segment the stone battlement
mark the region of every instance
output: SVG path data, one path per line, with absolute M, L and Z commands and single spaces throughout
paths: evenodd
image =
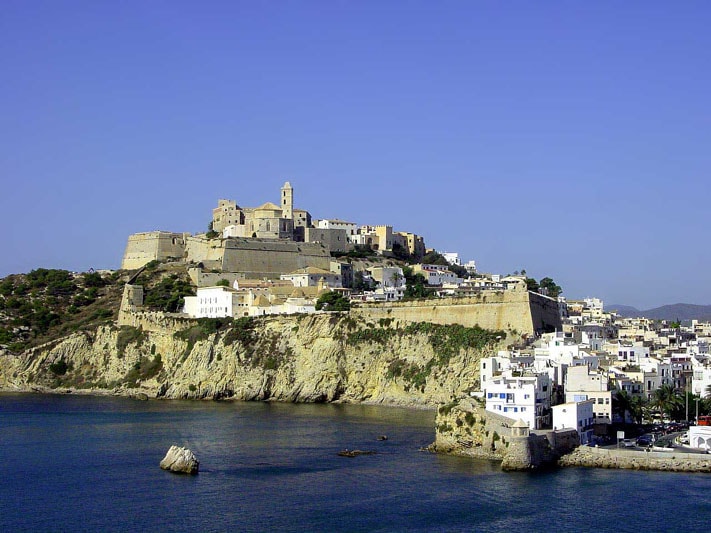
M 361 304 L 351 312 L 376 320 L 383 318 L 390 318 L 413 322 L 429 322 L 441 324 L 451 324 L 456 323 L 469 327 L 478 326 L 486 329 L 507 331 L 519 334 L 531 334 L 562 329 L 558 303 L 554 299 L 531 292 L 517 291 L 483 291 L 475 296 L 462 298 L 446 298 L 400 302 Z

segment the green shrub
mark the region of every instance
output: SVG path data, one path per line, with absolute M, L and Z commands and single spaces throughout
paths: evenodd
M 471 427 L 475 424 L 476 420 L 475 416 L 471 413 L 467 411 L 464 418 L 467 425 Z
M 252 344 L 255 339 L 254 333 L 255 321 L 252 317 L 242 317 L 234 320 L 230 329 L 225 334 L 223 338 L 223 344 L 228 347 L 238 340 L 246 347 Z
M 69 365 L 62 359 L 58 361 L 50 364 L 49 367 L 50 371 L 57 376 L 65 375 L 68 369 L 69 369 Z
M 145 339 L 146 336 L 141 327 L 136 328 L 132 326 L 121 326 L 120 330 L 117 337 L 116 345 L 118 358 L 122 358 L 128 345 L 134 343 L 139 347 Z
M 334 291 L 330 291 L 322 294 L 318 299 L 315 306 L 315 310 L 340 311 L 346 311 L 350 310 L 350 301 L 339 292 Z
M 139 380 L 145 380 L 150 379 L 159 374 L 163 367 L 162 359 L 160 355 L 156 355 L 152 360 L 145 357 L 143 357 L 133 365 L 132 369 L 127 373 L 123 380 L 124 383 L 131 387 L 136 387 Z
M 438 410 L 439 414 L 444 415 L 448 415 L 451 411 L 451 410 L 459 403 L 455 401 L 444 405 L 440 406 Z

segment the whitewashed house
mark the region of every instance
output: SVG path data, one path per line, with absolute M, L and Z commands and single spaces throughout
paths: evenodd
M 612 392 L 609 388 L 609 381 L 607 375 L 589 370 L 587 366 L 568 367 L 565 382 L 565 399 L 566 403 L 574 403 L 589 400 L 594 400 L 593 414 L 595 423 L 610 424 L 612 421 Z
M 594 400 L 590 399 L 585 401 L 573 402 L 556 405 L 552 407 L 553 425 L 553 430 L 575 429 L 580 436 L 580 444 L 587 444 L 591 440 L 593 433 L 594 413 L 593 409 L 595 404 Z
M 530 429 L 539 429 L 550 426 L 551 421 L 549 411 L 551 403 L 552 384 L 547 374 L 539 374 L 513 377 L 499 376 L 492 379 L 488 382 L 484 391 L 486 404 L 485 410 L 516 420 L 520 419 L 529 424 Z
M 329 288 L 342 288 L 342 276 L 336 273 L 314 267 L 306 267 L 290 273 L 281 275 L 279 279 L 292 282 L 295 287 L 316 287 L 321 282 L 325 283 Z

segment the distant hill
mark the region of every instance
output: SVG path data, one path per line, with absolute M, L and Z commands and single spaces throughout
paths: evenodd
M 642 311 L 639 310 L 631 306 L 621 305 L 617 304 L 609 305 L 606 304 L 604 307 L 605 311 L 616 311 L 620 316 L 632 318 L 642 316 Z
M 647 310 L 639 310 L 634 307 L 616 304 L 610 305 L 605 305 L 605 310 L 616 310 L 622 317 L 645 317 L 650 319 L 671 320 L 688 320 L 695 319 L 707 321 L 711 319 L 711 305 L 699 305 L 678 303 L 680 304 L 667 305 Z

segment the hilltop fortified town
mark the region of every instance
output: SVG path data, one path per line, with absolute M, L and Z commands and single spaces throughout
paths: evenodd
M 338 219 L 314 219 L 309 211 L 294 206 L 294 188 L 287 182 L 280 188 L 279 205 L 269 202 L 256 207 L 241 207 L 235 201 L 221 199 L 213 212 L 209 232 L 196 235 L 158 231 L 130 235 L 122 263 L 123 270 L 140 269 L 152 261 L 178 261 L 186 264 L 197 294 L 186 298 L 183 312 L 192 317 L 236 317 L 315 312 L 318 298 L 327 292 L 336 292 L 353 302 L 387 304 L 387 307 L 360 306 L 379 318 L 383 313 L 406 320 L 463 324 L 533 333 L 554 330 L 560 323 L 557 301 L 527 291 L 522 276 L 469 276 L 476 273 L 474 261 L 462 266 L 457 254 L 444 254 L 444 265 L 422 263 L 428 251 L 422 236 L 406 231 L 394 231 L 391 225 L 362 225 Z M 412 272 L 431 295 L 439 296 L 434 309 L 432 303 L 402 302 L 407 289 L 407 278 L 398 259 L 407 259 Z M 129 287 L 123 311 L 140 309 L 142 301 L 142 290 Z M 488 304 L 483 306 L 482 293 L 487 294 Z
M 268 202 L 258 207 L 241 207 L 234 201 L 221 199 L 212 213 L 211 232 L 195 235 L 157 231 L 130 235 L 121 268 L 129 270 L 139 268 L 153 260 L 181 260 L 191 263 L 202 263 L 206 269 L 219 269 L 225 272 L 240 272 L 251 278 L 266 278 L 291 272 L 297 268 L 314 267 L 328 270 L 331 254 L 346 253 L 362 246 L 382 255 L 392 256 L 396 249 L 419 260 L 426 254 L 423 237 L 407 232 L 394 232 L 390 225 L 361 226 L 341 220 L 315 220 L 308 211 L 294 208 L 294 189 L 287 181 L 280 191 L 280 205 Z

